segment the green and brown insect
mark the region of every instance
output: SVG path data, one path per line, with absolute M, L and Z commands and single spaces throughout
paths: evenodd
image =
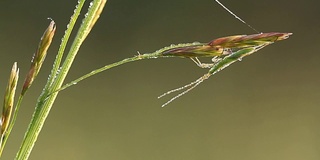
M 293 33 L 287 33 L 271 32 L 269 33 L 263 33 L 248 35 L 240 35 L 224 37 L 213 40 L 206 44 L 202 45 L 201 44 L 197 45 L 177 48 L 171 49 L 164 51 L 162 55 L 165 56 L 180 57 L 189 58 L 195 62 L 199 67 L 204 68 L 210 68 L 209 72 L 195 81 L 182 87 L 169 91 L 165 93 L 157 98 L 160 98 L 171 93 L 185 89 L 187 89 L 171 99 L 161 106 L 163 107 L 165 106 L 177 98 L 183 95 L 191 90 L 197 86 L 206 79 L 237 61 L 239 61 L 243 58 L 254 53 L 263 48 L 275 42 L 283 40 L 288 38 Z M 201 63 L 199 59 L 197 59 L 201 57 L 213 57 L 213 63 L 205 64 Z

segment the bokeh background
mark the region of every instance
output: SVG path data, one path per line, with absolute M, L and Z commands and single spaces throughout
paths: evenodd
M 320 1 L 314 0 L 298 1 L 276 0 L 243 0 L 239 1 L 221 0 L 229 8 L 261 32 L 294 32 L 293 36 L 289 39 L 269 46 L 255 54 L 229 67 L 206 81 L 191 92 L 176 100 L 165 108 L 159 107 L 171 97 L 157 99 L 158 95 L 191 82 L 204 74 L 208 70 L 199 68 L 191 60 L 180 58 L 169 58 L 145 60 L 131 63 L 109 70 L 86 80 L 60 93 L 29 159 L 36 160 L 74 159 L 78 160 L 99 159 L 130 160 L 205 160 L 213 159 L 226 160 L 316 160 L 320 159 L 320 51 L 319 47 L 320 25 Z M 229 14 L 212 0 L 133 0 L 109 0 L 101 17 L 82 47 L 66 81 L 70 81 L 99 67 L 141 53 L 151 52 L 171 44 L 199 41 L 206 42 L 219 37 L 238 34 L 251 34 L 256 33 Z M 21 75 L 19 91 L 25 75 L 29 69 L 31 57 L 35 50 L 43 32 L 49 23 L 48 16 L 57 22 L 57 32 L 42 70 L 34 84 L 26 96 L 15 127 L 4 151 L 3 159 L 12 159 L 18 149 L 32 114 L 35 104 L 49 73 L 62 36 L 77 1 L 53 0 L 31 0 L 27 1 L 0 1 L 0 10 L 0 97 L 2 97 L 12 64 L 17 60 Z M 84 6 L 82 17 L 86 10 Z

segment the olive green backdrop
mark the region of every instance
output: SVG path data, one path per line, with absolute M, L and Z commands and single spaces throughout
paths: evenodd
M 294 32 L 293 36 L 289 39 L 269 46 L 255 54 L 244 59 L 212 77 L 195 89 L 164 108 L 159 107 L 171 96 L 157 100 L 157 96 L 169 90 L 186 84 L 205 74 L 208 70 L 199 68 L 191 60 L 180 58 L 169 58 L 145 60 L 131 63 L 109 70 L 84 81 L 60 93 L 54 105 L 32 153 L 30 159 L 35 160 L 55 160 L 59 159 L 74 160 L 208 160 L 316 160 L 320 159 L 320 55 L 319 51 L 320 21 L 320 2 L 316 0 L 298 1 L 276 0 L 243 0 L 239 1 L 221 0 L 229 8 L 261 32 Z M 142 53 L 151 52 L 171 44 L 196 41 L 207 42 L 215 38 L 238 34 L 251 34 L 255 32 L 237 20 L 219 6 L 212 0 L 109 0 L 101 17 L 82 47 L 66 81 L 70 81 L 97 68 L 116 61 Z M 33 86 L 29 91 L 22 105 L 17 123 L 5 149 L 3 159 L 13 159 L 19 147 L 35 106 L 36 99 L 45 83 L 59 46 L 60 41 L 77 1 L 53 0 L 39 0 L 17 1 L 1 0 L 0 8 L 0 97 L 2 97 L 12 63 L 17 61 L 21 72 L 19 90 L 25 75 L 28 71 L 32 55 L 36 49 L 41 35 L 49 23 L 48 16 L 57 22 L 57 31 L 43 68 Z M 81 15 L 87 10 L 86 6 Z

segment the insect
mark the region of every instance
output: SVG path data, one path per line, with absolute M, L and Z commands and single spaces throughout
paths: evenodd
M 217 62 L 217 58 L 227 55 L 232 54 L 234 50 L 245 48 L 256 47 L 262 45 L 264 46 L 281 40 L 287 39 L 292 33 L 284 33 L 272 32 L 270 33 L 263 33 L 248 35 L 240 35 L 224 37 L 213 40 L 205 45 L 197 45 L 185 47 L 176 48 L 168 50 L 163 52 L 163 56 L 173 56 L 189 58 L 195 62 L 199 67 L 206 68 L 211 68 L 213 64 L 208 66 L 201 64 L 197 57 L 213 57 L 213 62 Z
M 224 37 L 213 40 L 206 44 L 201 44 L 190 46 L 177 48 L 166 50 L 162 53 L 162 56 L 190 58 L 194 62 L 201 68 L 210 68 L 208 72 L 204 75 L 191 83 L 179 88 L 171 90 L 159 96 L 158 98 L 162 97 L 177 91 L 184 90 L 184 91 L 170 99 L 170 100 L 163 104 L 162 107 L 166 106 L 174 100 L 180 97 L 190 91 L 196 87 L 206 79 L 234 63 L 241 60 L 245 57 L 252 54 L 265 47 L 275 42 L 287 39 L 292 33 L 269 32 L 271 33 L 261 33 L 249 35 L 239 35 Z M 223 5 L 217 0 L 215 1 L 231 14 L 254 30 L 257 31 Z M 200 62 L 199 57 L 212 57 L 212 63 L 207 64 Z

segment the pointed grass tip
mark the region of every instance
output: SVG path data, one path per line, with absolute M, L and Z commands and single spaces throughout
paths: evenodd
M 38 48 L 34 55 L 33 56 L 31 66 L 29 71 L 26 77 L 21 93 L 23 96 L 26 91 L 31 85 L 38 74 L 44 61 L 47 54 L 47 51 L 50 46 L 54 35 L 56 30 L 56 25 L 54 21 L 50 18 L 47 19 L 51 20 L 51 21 L 49 25 L 45 31 L 39 43 Z
M 270 32 L 266 33 L 262 33 L 247 35 L 239 35 L 223 37 L 215 39 L 209 42 L 208 45 L 213 46 L 218 46 L 226 48 L 237 48 L 252 47 L 263 44 L 270 43 L 274 43 L 274 42 L 287 39 L 292 33 L 271 32 Z
M 1 128 L 0 133 L 1 137 L 1 141 L 2 143 L 2 139 L 8 128 L 10 121 L 11 118 L 14 101 L 15 93 L 19 75 L 19 70 L 17 67 L 17 63 L 16 61 L 13 65 L 10 76 L 8 82 L 5 94 L 4 100 L 2 113 L 0 121 Z M 1 143 L 0 145 L 1 147 Z

